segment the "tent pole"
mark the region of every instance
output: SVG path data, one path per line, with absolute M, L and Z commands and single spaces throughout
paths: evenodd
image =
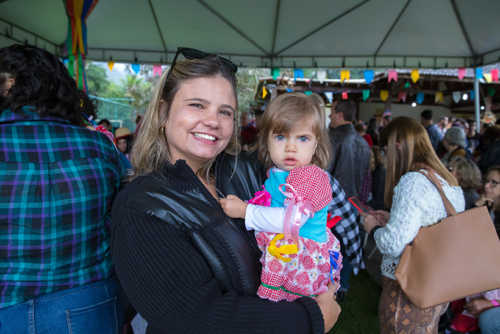
M 480 84 L 479 79 L 475 73 L 476 73 L 475 68 L 474 69 L 474 91 L 475 113 L 476 129 L 479 135 L 481 126 L 480 122 L 480 101 L 479 86 Z

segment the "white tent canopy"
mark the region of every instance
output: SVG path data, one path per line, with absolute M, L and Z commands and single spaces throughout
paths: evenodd
M 258 0 L 254 1 L 234 0 L 135 0 L 101 0 L 87 20 L 88 36 L 88 59 L 105 61 L 151 63 L 170 63 L 178 46 L 187 46 L 227 56 L 240 66 L 261 67 L 363 67 L 436 68 L 486 65 L 500 60 L 500 35 L 495 27 L 500 13 L 500 0 Z M 0 47 L 17 42 L 34 44 L 61 55 L 66 37 L 68 24 L 62 0 L 0 0 Z

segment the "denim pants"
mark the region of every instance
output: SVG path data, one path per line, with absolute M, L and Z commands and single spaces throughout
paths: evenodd
M 109 334 L 116 334 L 121 326 L 122 313 L 117 300 L 119 285 L 116 279 L 108 279 L 75 288 L 68 289 L 45 295 L 8 307 L 0 309 L 0 334 L 78 334 L 82 333 Z

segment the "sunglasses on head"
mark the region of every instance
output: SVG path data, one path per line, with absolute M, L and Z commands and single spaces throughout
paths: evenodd
M 203 59 L 209 57 L 215 57 L 225 66 L 230 69 L 234 75 L 237 71 L 238 67 L 232 62 L 228 59 L 215 54 L 207 53 L 203 51 L 191 48 L 179 47 L 175 55 L 168 73 L 167 78 L 174 67 L 179 54 L 181 54 L 187 59 Z

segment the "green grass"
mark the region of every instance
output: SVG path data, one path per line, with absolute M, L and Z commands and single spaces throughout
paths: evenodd
M 378 311 L 378 303 L 381 289 L 370 277 L 367 271 L 363 270 L 356 276 L 352 276 L 350 289 L 341 303 L 342 311 L 336 324 L 329 334 L 379 334 L 379 326 L 377 313 Z

